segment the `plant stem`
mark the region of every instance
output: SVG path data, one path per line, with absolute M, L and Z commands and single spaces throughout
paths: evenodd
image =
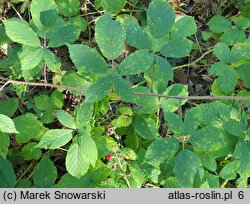
M 213 49 L 211 50 L 209 50 L 201 55 L 201 57 L 200 57 L 194 61 L 190 63 L 186 64 L 173 67 L 173 70 L 180 69 L 182 68 L 191 66 L 196 65 L 196 63 L 200 61 L 202 59 L 207 55 L 211 53 L 212 51 L 213 53 Z

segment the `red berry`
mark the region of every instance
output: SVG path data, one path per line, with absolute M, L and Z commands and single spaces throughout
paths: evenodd
M 112 159 L 112 155 L 111 154 L 107 154 L 109 155 L 106 155 L 105 159 L 106 157 L 106 160 L 110 161 Z

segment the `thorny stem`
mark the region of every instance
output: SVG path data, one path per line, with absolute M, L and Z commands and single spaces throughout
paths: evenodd
M 139 92 L 135 92 L 136 95 L 149 96 L 154 97 L 165 98 L 169 98 L 182 100 L 186 99 L 187 100 L 250 100 L 250 96 L 212 96 L 214 95 L 208 96 L 176 96 L 160 94 L 148 93 Z M 49 83 L 45 83 L 29 82 L 19 81 L 11 80 L 7 80 L 1 77 L 0 78 L 6 82 L 0 82 L 0 84 L 4 84 L 3 85 L 0 89 L 0 91 L 4 89 L 3 88 L 9 84 L 18 84 L 32 86 L 49 87 L 54 88 L 58 88 L 71 91 L 73 90 L 81 92 L 81 93 L 86 92 L 86 89 L 82 88 L 73 87 L 60 85 L 57 85 Z
M 132 188 L 131 187 L 129 180 L 128 180 L 126 172 L 124 171 L 121 163 L 120 158 L 116 151 L 114 151 L 115 155 L 116 155 L 117 161 L 119 167 L 122 172 L 122 177 L 126 183 L 128 187 L 128 188 Z

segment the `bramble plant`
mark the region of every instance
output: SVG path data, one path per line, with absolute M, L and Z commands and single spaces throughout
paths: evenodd
M 208 31 L 202 33 L 203 41 L 206 46 L 199 45 L 196 18 L 186 15 L 178 16 L 167 0 L 151 0 L 148 6 L 137 0 L 96 0 L 91 6 L 97 11 L 92 13 L 88 10 L 86 0 L 83 5 L 77 0 L 32 0 L 14 0 L 12 4 L 21 5 L 20 13 L 16 10 L 18 17 L 4 18 L 0 27 L 0 45 L 7 45 L 6 56 L 0 60 L 1 85 L 0 92 L 0 187 L 36 187 L 40 188 L 55 187 L 108 187 L 117 188 L 164 187 L 168 188 L 177 187 L 215 188 L 222 187 L 249 188 L 250 166 L 250 130 L 249 126 L 250 82 L 250 41 L 249 37 L 250 19 L 250 2 L 246 0 L 245 5 L 240 15 L 236 15 L 229 19 L 223 16 L 215 15 L 208 22 Z M 211 85 L 208 96 L 191 95 L 189 83 L 178 83 L 173 79 L 177 71 L 191 67 L 195 70 L 203 65 L 208 67 L 207 72 Z M 197 58 L 186 63 L 191 54 Z M 29 17 L 25 19 L 25 11 Z M 207 55 L 211 60 L 205 59 Z

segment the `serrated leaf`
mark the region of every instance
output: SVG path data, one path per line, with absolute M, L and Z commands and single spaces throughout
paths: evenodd
M 241 126 L 238 121 L 231 119 L 229 119 L 223 123 L 223 126 L 224 130 L 235 136 L 240 137 L 243 131 L 242 127 Z
M 126 29 L 126 40 L 128 44 L 138 49 L 150 49 L 152 45 L 152 44 L 148 35 L 147 32 L 145 32 L 143 28 L 137 24 L 133 23 L 127 23 L 125 27 Z
M 14 172 L 14 170 L 11 163 L 7 160 L 6 160 L 2 158 L 4 157 L 0 156 L 0 188 L 14 188 L 16 184 L 16 176 Z
M 33 177 L 33 181 L 37 188 L 48 188 L 53 186 L 57 177 L 57 170 L 53 163 L 48 156 L 45 156 L 36 166 L 34 169 Z
M 122 10 L 126 3 L 126 0 L 102 0 L 102 6 L 105 10 L 111 14 L 116 14 L 120 12 Z
M 139 50 L 137 51 L 136 51 L 124 59 L 119 66 L 119 68 L 118 68 L 122 75 L 131 75 L 140 73 L 145 71 L 152 66 L 154 58 L 153 55 L 148 52 L 148 50 Z
M 41 148 L 50 149 L 55 149 L 65 145 L 66 144 L 72 139 L 72 134 L 73 130 L 63 129 L 50 129 L 45 132 L 45 133 L 42 137 L 37 147 Z
M 94 140 L 88 135 L 81 135 L 83 136 L 78 136 L 71 145 L 66 157 L 66 167 L 69 173 L 74 176 L 78 178 L 86 174 L 89 168 L 89 166 L 90 162 L 94 167 L 97 159 L 97 149 Z
M 210 30 L 215 33 L 221 33 L 231 28 L 231 22 L 223 16 L 216 15 L 214 16 L 209 20 L 208 25 Z
M 103 77 L 94 82 L 88 89 L 85 95 L 86 99 L 84 100 L 87 102 L 95 102 L 99 101 L 104 98 L 108 94 L 112 87 L 112 81 L 110 80 L 110 76 L 107 76 Z
M 158 131 L 158 127 L 157 129 L 156 123 L 153 119 L 147 118 L 143 118 L 143 117 L 139 115 L 135 115 L 137 116 L 134 116 L 133 121 L 132 123 L 136 131 L 139 135 L 140 136 L 145 139 L 155 139 L 159 136 Z
M 77 27 L 78 32 L 77 30 L 78 35 L 80 35 L 80 33 L 86 31 L 86 30 L 88 26 L 88 22 L 80 15 L 77 16 L 73 17 L 71 17 L 67 22 L 67 24 L 70 25 L 75 25 L 73 26 Z
M 34 100 L 35 107 L 39 110 L 46 111 L 55 109 L 54 108 L 53 106 L 50 102 L 50 97 L 48 95 L 42 94 L 40 95 L 35 97 Z
M 129 83 L 128 85 L 128 81 L 127 83 L 122 77 L 118 75 L 114 75 L 112 78 L 113 83 L 115 91 L 119 97 L 123 100 L 127 102 L 129 102 L 133 101 L 133 100 L 135 96 L 134 92 L 133 92 L 131 87 Z
M 15 42 L 33 47 L 40 47 L 40 41 L 35 32 L 30 28 L 28 23 L 22 19 L 12 18 L 11 19 L 5 20 L 4 23 L 6 33 L 11 40 Z
M 194 18 L 195 17 L 189 16 L 183 16 L 177 20 L 174 25 L 171 31 L 171 35 L 174 37 L 187 37 L 196 33 L 197 29 L 196 24 Z
M 175 175 L 178 181 L 181 185 L 182 187 L 187 188 L 197 187 L 200 185 L 204 175 L 204 170 L 202 166 L 202 164 L 199 158 L 195 153 L 188 150 L 182 150 L 178 155 L 176 159 L 174 170 Z
M 24 70 L 30 70 L 39 65 L 39 64 L 42 60 L 44 56 L 44 48 L 40 47 L 34 48 L 35 47 L 23 46 L 23 48 L 22 52 L 18 54 L 21 64 L 21 69 Z
M 149 84 L 156 84 L 158 92 L 158 93 L 162 93 L 166 90 L 168 86 L 168 82 L 171 80 L 173 80 L 173 71 L 171 66 L 168 61 L 163 58 L 159 56 L 155 56 L 156 65 L 157 66 L 153 68 L 149 68 L 144 74 L 145 79 L 147 80 Z
M 48 34 L 49 43 L 49 47 L 59 47 L 66 44 L 71 43 L 72 43 L 78 39 L 79 35 L 77 27 L 73 25 L 65 25 L 56 29 L 54 29 L 50 32 Z
M 240 165 L 240 161 L 236 161 L 238 160 L 231 162 L 225 166 L 224 166 L 220 172 L 219 176 L 223 179 L 227 180 L 231 180 L 236 179 L 236 177 L 237 171 Z
M 111 60 L 118 58 L 118 57 L 122 52 L 124 48 L 125 35 L 125 31 L 123 29 L 121 25 L 118 21 L 112 19 L 112 16 L 106 13 L 100 17 L 99 18 L 96 23 L 95 31 L 95 35 L 96 41 L 103 55 L 107 58 Z
M 60 123 L 64 126 L 68 128 L 75 129 L 76 129 L 76 127 L 74 119 L 69 113 L 63 110 L 58 110 L 56 114 L 56 116 Z
M 177 152 L 179 148 L 179 141 L 173 138 L 165 138 L 163 139 L 159 139 L 150 144 L 146 152 L 145 157 L 146 161 L 150 164 L 157 168 L 159 168 L 159 165 L 163 163 L 164 163 L 165 160 L 169 160 L 174 157 Z
M 0 114 L 7 115 L 5 116 L 11 117 L 16 111 L 18 107 L 18 102 L 17 98 L 13 98 L 15 97 L 3 100 L 0 101 Z
M 95 142 L 89 133 L 83 131 L 79 137 L 81 145 L 83 149 L 83 153 L 86 160 L 94 167 L 96 166 L 96 164 L 98 156 L 98 152 L 97 147 Z
M 138 95 L 138 93 L 142 93 L 149 94 L 151 93 L 149 88 L 141 86 L 139 86 L 133 89 L 136 94 L 135 93 L 134 102 L 135 103 L 140 106 L 139 112 L 142 113 L 148 114 L 152 114 L 156 113 L 159 107 L 159 101 L 157 97 L 144 95 Z
M 30 11 L 32 16 L 32 20 L 37 28 L 39 29 L 37 30 L 44 32 L 46 29 L 43 25 L 40 19 L 41 17 L 41 13 L 45 11 L 53 10 L 57 10 L 57 6 L 54 1 L 55 0 L 32 0 L 31 4 L 30 5 Z
M 245 176 L 249 177 L 250 175 L 250 143 L 249 141 L 245 141 L 241 139 L 240 139 L 236 145 L 233 154 L 233 159 L 240 162 L 240 165 L 237 171 L 241 176 Z
M 7 155 L 8 154 L 10 142 L 10 138 L 8 134 L 0 132 L 0 145 L 1 143 L 0 148 L 0 157 L 2 156 L 5 160 Z
M 220 156 L 224 156 L 232 152 L 233 147 L 232 146 L 230 142 L 230 138 L 221 131 L 221 129 L 215 127 L 209 126 L 208 126 L 201 129 L 196 130 L 192 135 L 189 141 L 193 146 L 194 147 L 205 152 L 211 152 L 214 156 L 215 158 Z
M 21 154 L 25 161 L 26 160 L 30 160 L 35 159 L 35 160 L 39 159 L 42 154 L 42 151 L 38 148 L 34 147 L 38 144 L 35 142 L 31 142 L 27 144 L 22 148 Z
M 214 49 L 214 53 L 216 57 L 226 63 L 229 63 L 231 59 L 230 60 L 231 56 L 231 53 L 229 47 L 225 44 L 221 42 L 219 42 L 215 45 Z
M 76 125 L 78 129 L 83 125 L 87 125 L 90 121 L 92 118 L 94 109 L 93 108 L 93 104 L 91 103 L 84 102 L 80 104 L 76 109 Z
M 79 0 L 55 0 L 55 2 L 57 5 L 60 13 L 64 15 L 65 16 L 69 17 L 74 16 L 78 14 L 80 9 L 80 4 Z
M 168 42 L 164 45 L 160 52 L 165 56 L 168 57 L 175 58 L 179 58 L 187 56 L 189 56 L 189 55 L 191 51 L 193 46 L 193 42 L 184 37 L 174 37 Z M 177 46 L 177 44 L 181 45 L 182 46 Z
M 18 131 L 17 131 L 14 123 L 12 119 L 5 115 L 1 114 L 0 115 L 0 132 L 7 133 L 18 133 Z
M 56 55 L 52 52 L 47 49 L 45 49 L 44 52 L 44 58 L 45 64 L 46 64 L 48 69 L 53 72 L 60 72 L 61 63 Z
M 217 63 L 212 65 L 210 69 L 210 74 L 215 74 L 219 76 L 217 80 L 218 85 L 222 91 L 226 94 L 228 94 L 234 91 L 236 84 L 237 86 L 238 79 L 238 75 L 235 69 L 229 65 L 228 65 L 223 62 L 219 62 Z
M 205 168 L 211 171 L 216 171 L 217 167 L 217 165 L 216 161 L 214 157 L 210 152 L 202 151 L 195 151 L 195 152 L 199 157 L 202 163 L 202 164 L 204 167 Z
M 165 36 L 171 29 L 174 23 L 175 19 L 175 15 L 174 11 L 170 5 L 168 1 L 164 0 L 153 0 L 149 5 L 148 9 L 147 10 L 147 24 L 151 33 L 155 38 L 159 38 Z
M 92 74 L 101 74 L 107 72 L 107 64 L 105 60 L 103 58 L 97 51 L 96 49 L 88 47 L 87 45 L 68 45 L 70 56 L 73 62 L 76 66 L 78 70 L 82 72 L 86 72 Z
M 184 124 L 182 120 L 177 114 L 169 112 L 165 112 L 164 114 L 164 118 L 167 123 L 168 129 L 174 133 L 178 136 L 180 136 L 184 134 Z
M 55 28 L 57 21 L 59 17 L 57 10 L 46 10 L 48 11 L 44 11 L 40 13 L 40 20 L 42 24 L 43 25 L 46 32 L 47 32 L 52 29 Z
M 243 43 L 247 38 L 245 33 L 244 30 L 241 30 L 237 28 L 232 28 L 227 30 L 221 35 L 220 40 L 220 41 L 228 45 L 229 46 L 230 46 L 237 43 Z
M 187 100 L 181 100 L 168 98 L 166 99 L 163 98 L 160 100 L 161 106 L 165 112 L 172 112 L 176 111 L 179 107 L 185 104 Z M 188 96 L 188 88 L 186 85 L 180 84 L 174 84 L 170 86 L 169 86 L 165 92 L 164 91 L 163 95 L 176 96 Z
M 88 80 L 84 78 L 80 75 L 78 74 L 74 71 L 70 71 L 68 72 L 63 76 L 61 81 L 63 85 L 71 87 L 87 89 L 90 85 L 91 84 Z M 76 95 L 82 95 L 82 92 L 73 90 L 71 90 L 71 94 L 72 93 Z

